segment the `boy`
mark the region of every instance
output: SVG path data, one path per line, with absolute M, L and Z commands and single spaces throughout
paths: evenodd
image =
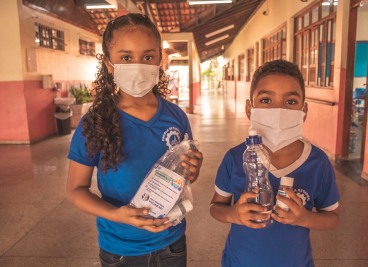
M 227 152 L 218 170 L 215 183 L 215 190 L 210 209 L 211 215 L 220 222 L 231 223 L 231 227 L 222 256 L 222 266 L 233 266 L 237 267 L 254 266 L 288 266 L 293 267 L 314 266 L 309 235 L 310 229 L 319 230 L 326 230 L 335 228 L 338 223 L 338 205 L 339 195 L 332 166 L 324 152 L 302 139 L 302 125 L 306 117 L 308 108 L 305 102 L 305 90 L 303 77 L 298 68 L 295 64 L 282 60 L 277 60 L 264 64 L 254 74 L 250 90 L 250 100 L 246 100 L 246 113 L 251 123 L 251 128 L 256 129 L 258 134 L 262 136 L 263 144 L 269 154 L 271 163 L 269 177 L 275 197 L 282 176 L 294 177 L 294 188 L 286 190 L 288 197 L 276 197 L 290 207 L 289 212 L 275 206 L 272 214 L 265 214 L 266 208 L 248 201 L 258 194 L 251 192 L 245 192 L 247 178 L 242 167 L 242 156 L 246 146 L 242 143 Z M 271 215 L 273 222 L 268 228 L 265 223 L 257 223 L 256 220 L 267 219 Z

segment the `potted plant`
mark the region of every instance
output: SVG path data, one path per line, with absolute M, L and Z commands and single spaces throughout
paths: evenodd
M 71 122 L 71 126 L 73 129 L 76 128 L 81 118 L 88 110 L 91 105 L 92 105 L 93 99 L 91 95 L 90 90 L 85 84 L 80 83 L 79 86 L 73 85 L 70 86 L 69 91 L 70 95 L 75 98 L 75 104 L 71 104 L 72 115 Z

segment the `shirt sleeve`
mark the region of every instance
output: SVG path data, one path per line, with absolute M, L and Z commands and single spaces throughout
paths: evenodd
M 215 184 L 215 191 L 220 195 L 226 197 L 232 196 L 233 194 L 230 187 L 231 183 L 231 172 L 232 166 L 231 155 L 229 151 L 225 154 L 225 155 L 219 167 L 216 175 Z
M 324 171 L 324 173 L 321 178 L 321 182 L 319 190 L 319 192 L 315 201 L 315 205 L 317 210 L 325 210 L 329 211 L 333 210 L 337 208 L 339 204 L 338 202 L 340 197 L 339 192 L 336 181 L 335 173 L 331 164 L 327 158 L 326 161 Z
M 79 123 L 73 135 L 70 146 L 68 157 L 68 159 L 72 160 L 83 165 L 93 167 L 97 165 L 99 156 L 97 155 L 93 157 L 89 155 L 88 155 L 85 144 L 86 143 L 86 139 L 83 134 L 83 132 L 82 123 Z

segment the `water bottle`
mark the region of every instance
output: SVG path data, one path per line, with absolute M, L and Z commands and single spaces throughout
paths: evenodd
M 288 197 L 288 196 L 285 191 L 285 188 L 293 188 L 294 178 L 290 177 L 282 177 L 280 183 L 280 185 L 278 191 L 278 195 L 286 197 Z M 288 211 L 290 208 L 284 203 L 280 200 L 277 200 L 276 202 L 276 206 L 278 206 L 282 209 L 286 211 Z
M 192 202 L 188 199 L 186 199 L 182 201 L 175 205 L 167 215 L 167 216 L 169 219 L 168 223 L 169 222 L 172 222 L 174 226 L 180 223 L 183 218 L 184 218 L 186 214 L 193 210 L 193 206 Z
M 273 208 L 273 204 L 274 200 L 272 187 L 269 180 L 268 175 L 270 162 L 268 153 L 262 145 L 262 140 L 261 136 L 257 135 L 257 131 L 254 129 L 249 129 L 249 138 L 246 138 L 246 149 L 243 154 L 243 168 L 248 179 L 248 183 L 246 185 L 245 191 L 249 192 L 250 191 L 258 193 L 257 197 L 249 200 L 249 202 L 255 203 L 263 206 L 267 208 L 267 211 L 263 213 L 271 214 Z M 268 227 L 272 222 L 271 216 L 269 219 L 261 220 L 257 220 L 254 222 L 261 223 L 265 223 Z
M 197 150 L 198 141 L 186 139 L 169 149 L 155 164 L 148 173 L 134 196 L 130 201 L 130 205 L 134 207 L 140 208 L 144 207 L 149 208 L 148 217 L 161 218 L 165 217 L 175 205 L 183 201 L 182 193 L 189 191 L 184 189 L 189 181 L 185 179 L 186 169 L 181 164 L 181 155 L 187 153 L 189 149 Z M 190 199 L 191 195 L 189 197 L 185 196 L 186 199 Z

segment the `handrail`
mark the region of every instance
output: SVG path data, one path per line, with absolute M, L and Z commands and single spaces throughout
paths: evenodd
M 335 102 L 324 100 L 314 98 L 306 97 L 306 101 L 317 103 L 331 106 L 335 106 L 337 103 Z

